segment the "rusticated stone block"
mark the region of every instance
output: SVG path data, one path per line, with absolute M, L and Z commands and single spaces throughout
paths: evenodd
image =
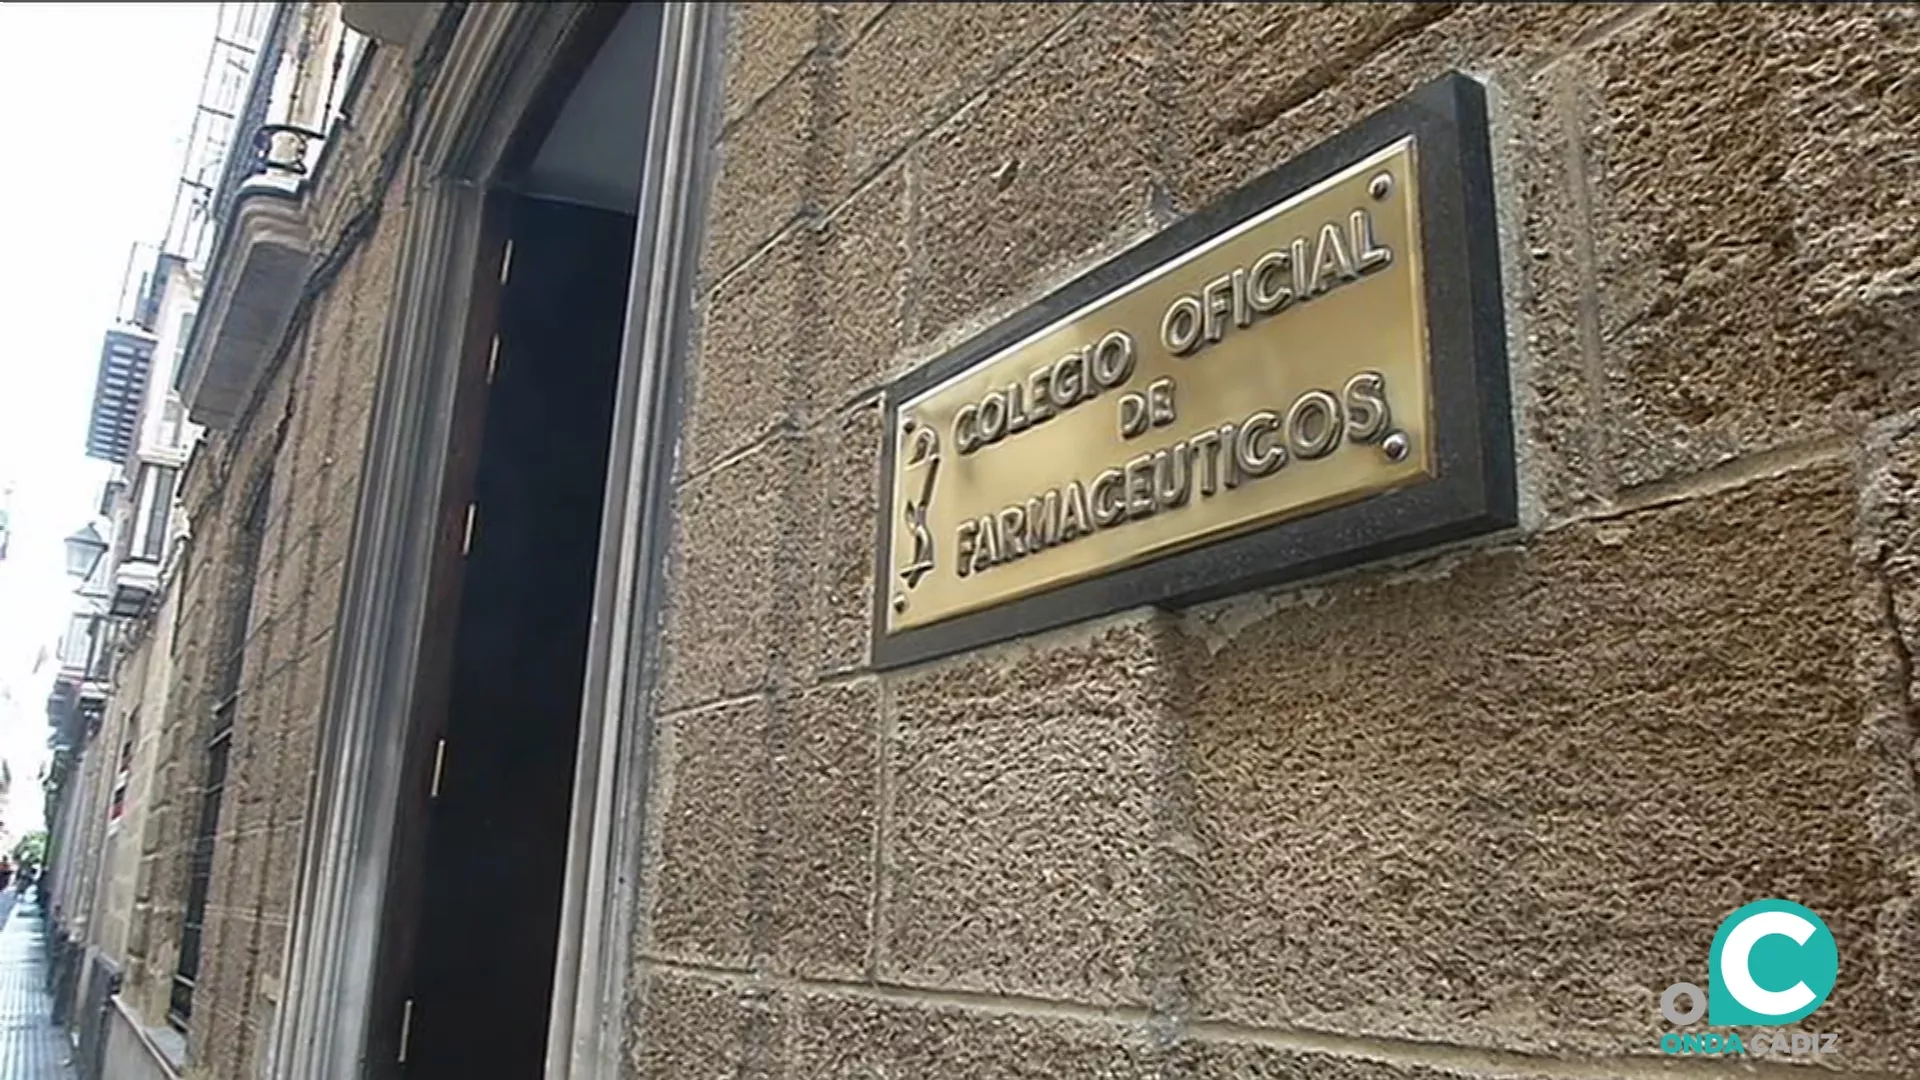
M 798 353 L 807 346 L 802 336 L 800 298 L 806 240 L 789 237 L 763 253 L 707 298 L 703 333 L 691 374 L 680 464 L 683 472 L 692 475 L 766 437 L 802 407 L 796 399 Z
M 1160 730 L 1168 687 L 1163 636 L 1150 619 L 1113 623 L 916 670 L 889 683 L 888 801 L 882 841 L 879 976 L 883 981 L 1106 1003 L 1143 1003 L 1153 991 L 1153 936 L 1170 900 L 1156 862 L 1166 795 Z
M 1350 1056 L 1318 1051 L 1238 1043 L 1209 1041 L 1184 1043 L 1171 1054 L 1177 1064 L 1171 1073 L 1185 1080 L 1475 1080 L 1497 1076 L 1510 1080 L 1543 1080 L 1547 1073 L 1536 1076 L 1506 1072 L 1476 1072 L 1465 1069 L 1370 1057 Z
M 1665 8 L 1597 44 L 1579 65 L 1591 99 L 1583 134 L 1592 195 L 1612 448 L 1623 484 L 1663 480 L 1752 452 L 1852 429 L 1863 419 L 1920 399 L 1920 301 L 1920 243 L 1910 225 L 1920 211 L 1920 87 L 1909 75 L 1920 58 L 1920 12 L 1906 5 L 1821 8 L 1781 5 L 1744 9 L 1679 5 Z
M 233 937 L 223 944 L 244 949 L 250 933 L 266 872 L 268 831 L 257 829 L 235 835 L 222 841 L 234 845 L 235 857 L 227 868 L 231 876 L 225 891 L 226 906 L 234 913 Z M 234 1007 L 239 1007 L 239 998 L 233 998 Z
M 324 718 L 321 709 L 327 688 L 331 636 L 317 639 L 296 663 L 290 674 L 289 695 L 286 702 L 285 728 L 276 765 L 277 780 L 273 818 L 277 826 L 296 825 L 303 821 L 307 811 Z
M 766 947 L 779 968 L 812 977 L 860 980 L 867 972 L 879 788 L 879 695 L 874 681 L 813 689 L 780 706 L 786 712 L 785 733 L 773 763 L 769 897 L 771 939 Z
M 312 554 L 316 574 L 342 564 L 350 554 L 352 532 L 354 521 L 354 508 L 336 506 L 331 516 L 319 523 L 316 529 L 315 544 Z M 313 611 L 313 615 L 323 617 L 324 626 L 320 623 L 311 624 L 309 629 L 315 632 L 333 625 L 333 619 L 324 608 Z
M 807 533 L 814 556 L 802 659 L 814 676 L 864 667 L 870 654 L 877 505 L 882 478 L 879 473 L 881 408 L 871 401 L 828 419 L 808 434 L 809 480 L 815 501 Z
M 735 122 L 790 73 L 820 40 L 823 5 L 810 3 L 743 3 L 732 5 L 728 31 L 724 115 L 727 122 Z
M 1854 548 L 1864 586 L 1857 609 L 1866 639 L 1857 661 L 1866 709 L 1860 744 L 1878 764 L 1873 806 L 1873 829 L 1892 861 L 1906 868 L 1905 881 L 1880 906 L 1877 917 L 1880 975 L 1878 990 L 1886 994 L 1891 1020 L 1911 1030 L 1920 1025 L 1920 884 L 1914 868 L 1920 867 L 1920 781 L 1912 766 L 1920 740 L 1915 731 L 1915 693 L 1912 658 L 1920 648 L 1920 525 L 1912 511 L 1920 492 L 1920 413 L 1910 412 L 1876 425 L 1866 440 L 1860 510 L 1862 526 Z
M 628 1038 L 626 1053 L 630 1073 L 641 1080 L 680 1080 L 685 1077 L 720 1076 L 757 1080 L 775 1075 L 766 1069 L 765 1049 L 774 1031 L 773 1005 L 765 993 L 731 983 L 644 967 L 634 980 L 637 985 L 629 997 L 632 1015 L 626 1027 Z
M 832 112 L 821 118 L 822 134 L 845 155 L 836 171 L 839 187 L 857 187 L 916 137 L 941 122 L 989 87 L 1010 67 L 1068 19 L 1080 5 L 1037 3 L 945 3 L 941 4 L 892 4 L 835 61 L 836 80 Z
M 1162 46 L 1152 29 L 1150 4 L 1094 5 L 1017 67 L 989 93 L 933 131 L 913 153 L 921 190 L 916 258 L 921 267 L 915 340 L 933 340 L 957 325 L 1001 315 L 1147 230 L 1155 221 L 1152 205 L 1157 143 L 1169 117 L 1148 92 Z
M 1620 4 L 1515 5 L 1418 3 L 1356 4 L 1191 4 L 1163 6 L 1175 60 L 1166 68 L 1170 108 L 1169 189 L 1180 211 L 1197 209 L 1452 69 L 1490 75 L 1501 89 L 1520 83 L 1529 70 L 1565 52 L 1576 40 L 1632 6 Z
M 894 167 L 810 232 L 807 355 L 799 383 L 809 414 L 822 415 L 867 388 L 890 369 L 903 343 L 907 291 L 911 277 L 908 237 L 909 188 L 904 167 Z
M 812 137 L 818 61 L 809 61 L 783 81 L 748 114 L 725 132 L 718 151 L 718 171 L 711 191 L 701 278 L 709 286 L 726 276 L 783 229 L 814 199 L 814 173 L 819 170 L 818 150 Z
M 824 43 L 833 50 L 844 53 L 859 41 L 878 16 L 894 5 L 882 0 L 863 0 L 863 2 L 835 2 L 824 6 L 827 17 L 823 33 Z
M 794 614 L 810 570 L 792 547 L 791 502 L 797 498 L 795 469 L 801 447 L 798 439 L 780 437 L 768 442 L 735 462 L 683 486 L 676 495 L 676 548 L 668 589 L 660 694 L 664 709 L 675 709 L 747 693 L 769 686 L 793 647 Z
M 870 1077 L 913 1077 L 917 1080 L 1053 1080 L 1070 1077 L 1098 1077 L 1104 1080 L 1144 1080 L 1161 1077 L 1160 1056 L 1147 1032 L 1139 1026 L 906 1004 L 851 996 L 808 994 L 788 998 L 784 1031 L 785 1075 L 820 1080 L 865 1080 Z
M 1889 1012 L 1875 912 L 1894 884 L 1887 852 L 1873 834 L 1877 756 L 1857 745 L 1862 700 L 1855 680 L 1854 492 L 1845 466 L 1820 466 L 1675 504 L 1548 532 L 1524 547 L 1470 554 L 1394 580 L 1375 575 L 1297 593 L 1266 609 L 1249 599 L 1190 620 L 1196 643 L 1180 681 L 1188 690 L 1197 889 L 1192 916 L 1195 1015 L 1253 1024 L 1554 1053 L 1641 1054 L 1658 1051 L 1658 993 L 1675 981 L 1701 982 L 1715 927 L 1734 907 L 1763 896 L 1795 897 L 1826 917 L 1842 947 L 1842 988 L 1819 1015 L 1820 1029 L 1848 1032 L 1850 1068 L 1893 1067 L 1909 1050 Z
M 1520 88 L 1509 88 L 1505 106 L 1512 135 L 1495 161 L 1496 185 L 1504 188 L 1502 211 L 1519 225 L 1514 249 L 1502 273 L 1507 297 L 1510 376 L 1517 415 L 1515 445 L 1523 501 L 1536 517 L 1594 501 L 1611 490 L 1592 343 L 1591 311 L 1595 285 L 1586 238 L 1586 212 L 1576 195 L 1578 184 L 1571 172 L 1576 141 L 1567 124 L 1575 89 L 1563 68 L 1553 68 Z
M 235 1051 L 240 1024 L 237 1014 L 226 1009 L 200 1004 L 196 993 L 196 1008 L 190 1024 L 189 1044 L 205 1048 L 201 1065 L 205 1075 L 215 1077 L 238 1075 Z
M 764 798 L 769 707 L 765 699 L 751 699 L 662 718 L 656 727 L 655 766 L 647 896 L 653 899 L 643 947 L 650 955 L 741 969 L 751 960 L 759 824 L 758 799 Z
M 1197 210 L 1448 71 L 1463 70 L 1491 78 L 1497 207 L 1516 247 L 1502 268 L 1509 307 L 1522 500 L 1529 521 L 1593 500 L 1600 491 L 1596 407 L 1582 335 L 1593 286 L 1584 251 L 1586 222 L 1568 171 L 1570 136 L 1561 117 L 1564 97 L 1550 75 L 1535 77 L 1534 70 L 1627 8 L 1608 4 L 1489 5 L 1399 4 L 1177 4 L 1163 8 L 1176 57 L 1206 57 L 1206 63 L 1171 63 L 1166 78 L 1171 114 L 1166 184 L 1177 211 Z
M 282 925 L 291 917 L 292 900 L 299 873 L 302 839 L 301 824 L 297 821 L 290 824 L 280 823 L 268 837 L 265 878 L 261 909 L 262 917 Z M 262 946 L 263 957 L 271 957 L 277 977 L 279 959 L 284 943 L 279 935 L 265 934 Z

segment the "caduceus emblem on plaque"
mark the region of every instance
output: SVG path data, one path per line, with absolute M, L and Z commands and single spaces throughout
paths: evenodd
M 908 594 L 936 567 L 934 538 L 926 520 L 940 464 L 940 442 L 937 430 L 931 426 L 918 424 L 912 417 L 905 417 L 901 425 L 901 470 L 910 475 L 903 485 L 902 516 L 910 547 L 906 562 L 898 567 L 897 576 L 905 588 L 895 591 L 892 603 L 896 611 L 904 610 L 908 603 Z

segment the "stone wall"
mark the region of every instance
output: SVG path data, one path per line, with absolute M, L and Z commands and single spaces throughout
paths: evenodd
M 240 545 L 253 493 L 265 483 L 268 502 L 251 593 L 241 672 L 189 1038 L 192 1075 L 219 1078 L 257 1075 L 281 994 L 280 980 L 338 610 L 403 222 L 401 182 L 385 162 L 387 148 L 404 135 L 397 102 L 412 73 L 404 58 L 376 52 L 351 125 L 338 132 L 305 197 L 316 253 L 303 301 L 279 349 L 263 361 L 264 375 L 251 405 L 230 430 L 209 432 L 185 474 L 182 499 L 193 524 L 193 552 L 179 588 L 180 618 L 168 711 L 147 828 L 138 892 L 152 902 L 136 909 L 126 998 L 147 1024 L 163 1023 L 178 958 L 191 846 L 198 819 L 228 623 L 248 591 Z
M 635 1074 L 819 1077 L 1609 1075 L 1657 1064 L 1662 988 L 1702 978 L 1716 924 L 1752 898 L 1795 897 L 1826 917 L 1842 950 L 1839 989 L 1813 1019 L 1840 1037 L 1845 1069 L 1912 1075 L 1920 972 L 1911 654 L 1920 644 L 1920 535 L 1908 510 L 1920 481 L 1920 241 L 1919 13 L 1912 6 L 748 4 L 735 12 L 680 465 L 629 1036 Z M 1524 511 L 1521 534 L 1177 613 L 1136 612 L 880 677 L 866 670 L 880 386 L 1085 269 L 1452 67 L 1491 85 Z
M 141 750 L 151 748 L 156 709 L 143 712 L 147 689 L 161 664 L 154 663 L 154 624 L 132 626 L 129 640 L 119 647 L 120 658 L 114 672 L 114 687 L 102 730 L 88 749 L 89 756 L 99 755 L 103 790 L 99 812 L 110 817 L 123 745 L 133 742 L 125 816 L 107 826 L 97 861 L 97 883 L 91 905 L 89 942 L 117 964 L 124 965 L 138 859 L 140 810 L 134 778 L 142 775 Z

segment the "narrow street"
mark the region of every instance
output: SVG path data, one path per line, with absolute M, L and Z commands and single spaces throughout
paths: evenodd
M 67 1063 L 70 1049 L 60 1030 L 51 1023 L 51 1001 L 46 985 L 46 957 L 43 940 L 45 921 L 35 902 L 21 902 L 12 890 L 0 890 L 0 983 L 0 1080 L 71 1080 L 73 1073 Z

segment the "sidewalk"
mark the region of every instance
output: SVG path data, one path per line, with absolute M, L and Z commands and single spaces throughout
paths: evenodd
M 0 1080 L 71 1080 L 73 1074 L 66 1062 L 70 1052 L 66 1039 L 50 1020 L 51 1001 L 46 988 L 46 961 L 42 940 L 45 923 L 38 908 L 32 903 L 16 905 L 16 893 L 0 890 L 0 971 Z

